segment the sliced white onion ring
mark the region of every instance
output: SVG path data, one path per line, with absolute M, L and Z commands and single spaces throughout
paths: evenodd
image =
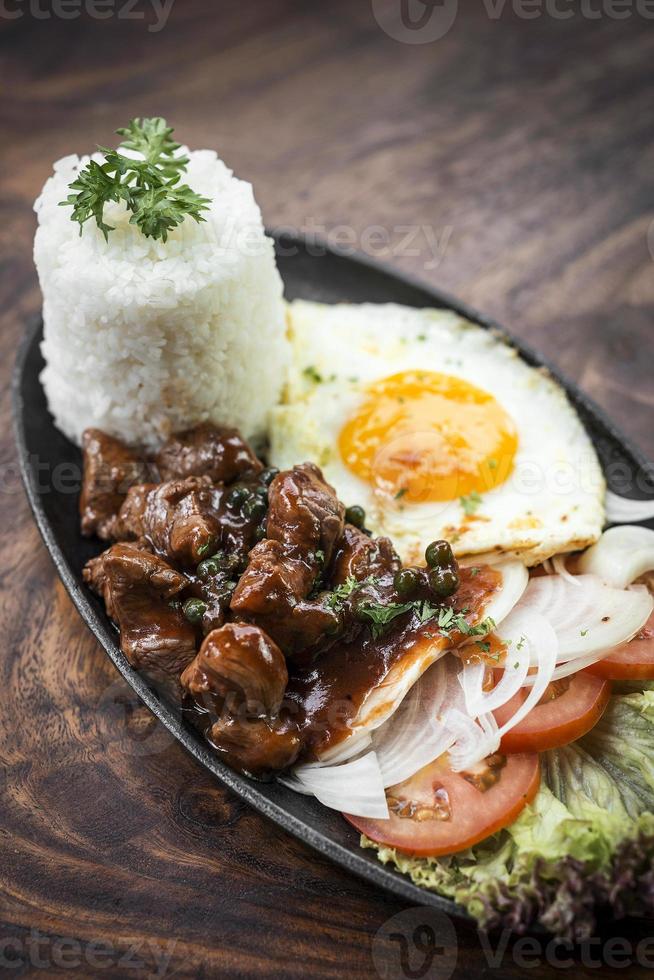
M 500 638 L 509 648 L 507 664 L 515 657 L 515 671 L 524 678 L 530 664 L 536 667 L 536 673 L 530 676 L 532 686 L 525 700 L 506 723 L 499 728 L 492 714 L 487 711 L 475 721 L 470 712 L 464 714 L 455 710 L 451 712 L 447 720 L 457 740 L 450 750 L 450 759 L 454 771 L 461 771 L 476 765 L 499 748 L 502 736 L 518 724 L 540 701 L 554 674 L 558 651 L 557 637 L 552 627 L 543 616 L 535 612 L 516 609 L 497 632 Z M 486 707 L 493 703 L 492 691 L 486 697 Z M 506 703 L 503 695 L 501 703 Z
M 654 518 L 654 500 L 634 500 L 620 496 L 607 489 L 606 496 L 606 513 L 607 519 L 610 523 L 621 524 L 649 520 Z
M 531 665 L 531 652 L 526 643 L 518 642 L 516 646 L 512 646 L 506 659 L 501 679 L 490 691 L 484 691 L 484 684 L 488 665 L 483 661 L 466 663 L 458 676 L 464 693 L 466 710 L 469 716 L 473 718 L 496 710 L 511 699 L 525 684 L 528 672 Z M 510 618 L 506 622 L 510 622 Z
M 527 697 L 514 714 L 499 730 L 500 738 L 518 724 L 540 701 L 554 675 L 559 654 L 559 640 L 551 623 L 541 614 L 533 610 L 517 609 L 513 613 L 498 630 L 498 637 L 508 646 L 507 665 L 515 658 L 515 663 L 522 665 L 525 660 L 536 668 L 536 673 L 530 675 L 526 679 L 531 689 Z
M 447 724 L 451 731 L 455 742 L 449 753 L 451 766 L 454 771 L 461 771 L 470 768 L 498 750 L 501 738 L 495 718 L 492 714 L 484 714 L 475 720 L 465 713 L 454 708 L 447 716 Z
M 502 585 L 500 590 L 492 596 L 483 611 L 483 618 L 491 618 L 496 625 L 500 624 L 510 613 L 519 601 L 527 588 L 529 580 L 529 574 L 523 563 L 517 560 L 504 560 L 500 562 L 493 562 L 493 567 L 502 575 Z
M 460 662 L 455 656 L 448 655 L 428 669 L 414 686 L 392 717 L 372 735 L 372 742 L 381 769 L 384 786 L 395 785 L 407 779 L 448 750 L 455 739 L 442 720 L 453 707 L 464 709 L 463 694 L 458 679 Z
M 515 611 L 534 611 L 543 616 L 555 631 L 559 646 L 558 663 L 586 657 L 595 653 L 609 650 L 632 639 L 646 623 L 652 611 L 654 602 L 646 589 L 614 589 L 592 575 L 578 575 L 573 584 L 559 575 L 533 578 Z
M 578 561 L 580 571 L 598 576 L 606 583 L 616 588 L 624 589 L 640 576 L 654 568 L 654 530 L 634 525 L 620 525 L 605 531 L 597 543 L 585 551 Z
M 324 766 L 317 763 L 311 763 L 298 766 L 289 775 L 278 777 L 281 783 L 294 791 L 315 796 L 321 803 L 329 808 L 359 816 L 363 816 L 378 819 L 387 819 L 389 815 L 380 767 L 375 752 L 368 753 L 342 765 Z
M 567 555 L 555 555 L 552 560 L 552 565 L 554 573 L 559 575 L 570 583 L 577 586 L 580 584 L 577 580 L 574 575 L 569 572 L 566 566 L 566 561 Z
M 320 759 L 320 764 L 331 765 L 339 765 L 361 755 L 366 751 L 372 748 L 372 740 L 370 731 L 363 730 L 355 733 L 339 743 Z

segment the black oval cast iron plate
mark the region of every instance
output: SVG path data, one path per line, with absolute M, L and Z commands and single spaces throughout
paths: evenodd
M 125 680 L 171 734 L 206 768 L 240 797 L 277 824 L 351 872 L 413 904 L 434 906 L 453 915 L 469 918 L 458 905 L 412 884 L 408 878 L 380 864 L 372 852 L 360 850 L 357 833 L 336 813 L 276 783 L 260 783 L 237 774 L 222 763 L 197 733 L 185 725 L 176 710 L 158 696 L 129 664 L 116 643 L 116 633 L 98 599 L 82 584 L 81 571 L 86 561 L 101 550 L 100 542 L 90 542 L 80 536 L 74 473 L 81 468 L 81 453 L 54 427 L 39 380 L 43 362 L 40 351 L 42 323 L 33 324 L 19 352 L 14 375 L 13 400 L 15 428 L 23 480 L 38 527 L 63 582 L 79 612 Z M 366 258 L 346 256 L 324 246 L 283 234 L 275 235 L 279 267 L 285 286 L 287 299 L 300 298 L 324 302 L 393 302 L 415 307 L 447 307 L 485 328 L 503 331 L 497 325 L 454 299 Z M 654 470 L 587 398 L 533 352 L 508 337 L 529 363 L 546 367 L 562 382 L 592 437 L 603 464 L 622 463 L 643 483 L 654 482 Z

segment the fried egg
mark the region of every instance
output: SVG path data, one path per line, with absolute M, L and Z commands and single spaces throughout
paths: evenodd
M 289 306 L 289 332 L 292 348 L 292 364 L 283 402 L 272 413 L 270 424 L 270 462 L 283 469 L 305 460 L 315 461 L 346 504 L 365 508 L 367 526 L 376 534 L 390 536 L 404 562 L 419 561 L 429 541 L 448 538 L 456 555 L 509 554 L 532 566 L 555 554 L 584 548 L 598 539 L 604 522 L 604 479 L 593 445 L 563 390 L 542 370 L 529 366 L 503 338 L 446 310 L 408 308 L 392 304 L 328 305 L 297 301 Z

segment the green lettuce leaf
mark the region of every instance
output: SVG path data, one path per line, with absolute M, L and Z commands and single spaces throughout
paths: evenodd
M 486 928 L 507 927 L 520 932 L 537 923 L 559 936 L 579 941 L 594 934 L 597 914 L 608 911 L 616 917 L 633 914 L 654 916 L 654 683 L 634 691 L 633 685 L 623 685 L 596 727 L 578 743 L 542 755 L 542 785 L 532 805 L 526 808 L 512 826 L 467 851 L 445 858 L 412 858 L 362 837 L 362 846 L 376 849 L 380 860 L 409 875 L 415 883 L 457 901 Z

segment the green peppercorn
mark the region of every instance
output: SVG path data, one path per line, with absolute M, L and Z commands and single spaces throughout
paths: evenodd
M 263 500 L 266 504 L 268 501 L 268 489 L 264 486 L 257 486 L 254 490 L 254 494 L 257 499 Z
M 275 478 L 279 473 L 279 469 L 275 467 L 268 467 L 261 473 L 259 478 L 265 486 L 269 486 Z
M 197 567 L 197 575 L 204 580 L 217 575 L 223 570 L 225 562 L 225 555 L 221 552 L 218 553 L 200 562 Z
M 207 609 L 207 604 L 199 598 L 191 598 L 184 603 L 183 610 L 185 617 L 191 624 L 195 625 L 200 624 Z
M 254 534 L 254 538 L 257 543 L 267 537 L 267 531 L 266 524 L 264 523 L 256 527 Z
M 429 584 L 434 593 L 440 598 L 445 598 L 453 595 L 459 587 L 460 582 L 458 574 L 452 569 L 442 569 L 433 569 L 429 574 Z
M 252 495 L 243 505 L 242 512 L 245 517 L 254 521 L 259 521 L 266 515 L 267 507 L 263 501 Z
M 229 507 L 233 509 L 239 509 L 248 497 L 248 492 L 244 487 L 236 486 L 231 489 L 227 495 L 226 502 Z
M 366 514 L 364 509 L 361 506 L 356 505 L 346 508 L 345 517 L 345 521 L 350 524 L 362 530 L 365 524 Z
M 417 569 L 411 568 L 403 568 L 396 573 L 394 577 L 394 587 L 397 593 L 402 597 L 408 598 L 415 594 L 420 584 L 420 575 Z
M 453 553 L 450 544 L 444 540 L 439 540 L 431 543 L 427 548 L 425 554 L 425 558 L 428 565 L 433 568 L 445 568 L 454 564 L 454 559 Z

